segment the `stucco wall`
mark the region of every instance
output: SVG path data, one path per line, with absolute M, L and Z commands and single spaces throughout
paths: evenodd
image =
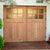
M 28 2 L 24 2 L 24 0 L 16 0 L 18 6 L 19 5 L 25 5 L 38 6 L 46 6 L 46 41 L 48 41 L 48 39 L 50 32 L 50 4 L 45 3 L 47 2 L 41 3 L 36 3 L 36 0 L 28 0 Z M 3 2 L 0 2 L 0 18 L 2 18 L 2 21 L 4 16 L 3 15 L 3 5 L 7 5 Z M 3 29 L 4 28 L 0 29 L 0 33 L 3 37 Z

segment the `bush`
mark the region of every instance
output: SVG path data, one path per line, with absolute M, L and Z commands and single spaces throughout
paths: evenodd
M 1 50 L 1 48 L 2 48 L 4 44 L 4 40 L 2 36 L 0 35 L 0 50 Z
M 2 19 L 0 19 L 0 30 L 2 27 Z

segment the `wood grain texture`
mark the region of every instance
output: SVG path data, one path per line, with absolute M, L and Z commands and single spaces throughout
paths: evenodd
M 6 8 L 7 8 L 9 7 L 4 6 L 4 38 L 5 42 L 18 42 L 31 41 L 45 41 L 45 39 L 46 33 L 45 35 L 46 31 L 46 28 L 45 30 L 46 24 L 46 7 L 44 6 L 22 6 L 10 7 L 8 8 L 14 9 L 17 8 L 17 13 L 18 11 L 18 9 L 22 9 L 23 11 L 22 15 L 23 13 L 22 19 L 19 19 L 18 16 L 18 12 L 17 14 L 17 18 L 13 19 L 14 18 L 10 19 L 6 19 L 6 13 L 7 15 Z M 38 19 L 32 18 L 33 19 L 28 19 L 28 14 L 29 16 L 28 9 L 32 9 L 33 10 L 32 13 L 34 18 L 34 12 L 33 14 L 34 9 L 38 9 L 38 14 L 37 12 L 38 16 Z M 43 9 L 43 19 L 39 19 L 39 9 Z M 13 14 L 12 12 L 11 14 Z M 15 12 L 15 14 L 16 14 L 16 13 Z

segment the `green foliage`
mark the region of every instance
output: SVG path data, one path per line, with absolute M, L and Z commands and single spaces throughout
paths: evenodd
M 36 3 L 43 3 L 43 0 L 36 0 Z
M 2 19 L 0 19 L 0 30 L 2 27 Z
M 8 3 L 8 7 L 12 6 L 16 6 L 17 3 L 15 1 L 11 0 L 9 0 Z
M 50 1 L 50 0 L 46 0 L 46 1 Z
M 4 42 L 3 37 L 0 35 L 0 50 L 1 50 L 2 46 L 3 48 Z
M 0 49 L 1 50 L 1 47 Z

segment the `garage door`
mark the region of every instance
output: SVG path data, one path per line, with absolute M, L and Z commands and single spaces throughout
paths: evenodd
M 46 13 L 46 7 L 41 6 L 43 7 L 39 6 L 20 6 L 12 7 L 8 7 L 4 6 L 4 38 L 5 42 L 18 42 L 31 41 L 45 41 L 45 37 L 46 23 L 45 25 L 46 21 L 46 15 L 45 17 Z

